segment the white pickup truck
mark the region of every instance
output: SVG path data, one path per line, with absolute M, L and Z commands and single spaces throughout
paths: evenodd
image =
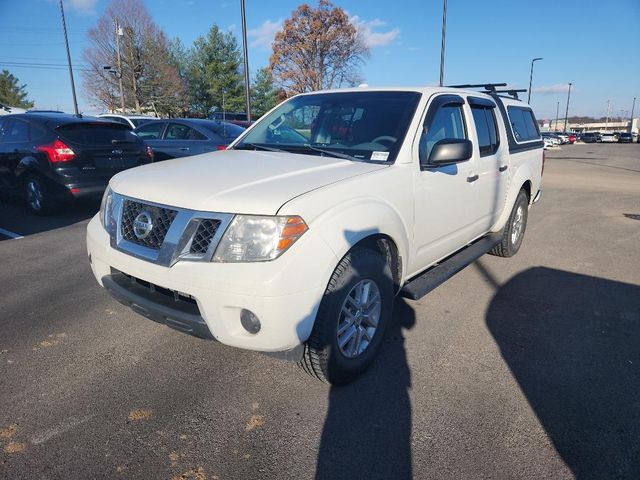
M 395 295 L 418 299 L 486 252 L 505 257 L 513 256 L 522 245 L 529 207 L 540 198 L 544 160 L 542 139 L 531 108 L 487 84 L 485 92 L 453 87 L 427 88 L 359 88 L 309 93 L 291 98 L 264 116 L 224 151 L 147 165 L 117 174 L 104 195 L 100 212 L 88 223 L 87 244 L 90 263 L 97 281 L 122 303 L 145 316 L 186 333 L 300 362 L 308 373 L 330 383 L 348 383 L 371 364 L 391 319 Z

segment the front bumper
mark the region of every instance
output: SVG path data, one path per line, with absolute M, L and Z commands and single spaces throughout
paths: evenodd
M 280 352 L 295 349 L 310 335 L 319 305 L 330 277 L 339 260 L 324 240 L 311 229 L 287 252 L 274 261 L 254 263 L 224 263 L 179 261 L 170 267 L 160 265 L 134 257 L 111 247 L 110 238 L 96 215 L 90 222 L 87 229 L 87 247 L 93 273 L 99 283 L 110 291 L 113 296 L 139 313 L 187 333 L 206 338 L 212 338 L 231 346 L 265 352 Z M 122 278 L 114 277 L 114 270 L 194 300 L 198 310 L 189 311 L 166 311 L 173 306 L 162 302 L 138 289 L 123 288 Z M 241 326 L 240 315 L 243 309 L 251 311 L 261 321 L 261 330 L 255 334 L 250 333 Z

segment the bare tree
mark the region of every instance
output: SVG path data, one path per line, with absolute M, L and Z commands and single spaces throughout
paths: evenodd
M 338 7 L 334 7 L 329 0 L 319 0 L 318 7 L 314 9 L 307 4 L 300 5 L 284 23 L 281 31 L 277 33 L 272 46 L 273 52 L 270 58 L 270 68 L 277 83 L 290 95 L 304 92 L 337 87 L 344 85 L 352 86 L 360 81 L 360 66 L 369 53 L 368 49 L 356 28 L 350 21 L 345 11 Z
M 90 69 L 84 73 L 84 87 L 88 95 L 112 111 L 120 104 L 118 75 L 122 76 L 125 105 L 126 110 L 134 110 L 139 113 L 143 111 L 155 111 L 161 114 L 172 115 L 183 110 L 186 102 L 185 87 L 174 65 L 170 63 L 169 46 L 165 35 L 152 20 L 141 0 L 112 0 L 106 11 L 99 19 L 95 27 L 89 31 L 91 46 L 84 51 L 84 60 L 90 65 Z M 121 72 L 118 68 L 116 37 L 120 29 Z

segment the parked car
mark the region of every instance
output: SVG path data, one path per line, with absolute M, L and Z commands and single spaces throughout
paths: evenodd
M 201 154 L 223 149 L 243 132 L 244 128 L 225 122 L 201 119 L 167 119 L 144 124 L 133 131 L 151 146 L 155 153 L 155 160 L 158 161 Z
M 612 133 L 610 132 L 606 132 L 601 134 L 601 140 L 599 140 L 603 143 L 615 143 L 617 140 L 616 136 Z
M 134 129 L 143 124 L 152 121 L 158 120 L 157 117 L 140 115 L 125 115 L 105 113 L 106 114 L 100 114 L 96 117 L 110 120 L 116 122 L 130 126 L 131 129 Z
M 10 106 L 2 103 L 0 103 L 0 115 L 8 115 L 13 114 L 22 113 L 26 112 L 26 110 L 21 108 L 15 107 Z
M 551 148 L 557 145 L 557 144 L 552 138 L 543 135 L 542 137 L 545 150 L 549 148 Z
M 584 132 L 581 137 L 583 142 L 586 143 L 596 143 L 601 141 L 600 136 L 597 132 Z
M 569 144 L 574 144 L 577 140 L 577 134 L 575 133 L 570 133 L 569 132 L 568 137 Z
M 218 111 L 210 115 L 209 119 L 225 122 L 231 123 L 242 127 L 246 129 L 254 123 L 255 119 L 254 117 L 253 121 L 248 121 L 247 113 L 241 112 L 222 112 Z
M 633 137 L 631 133 L 625 132 L 620 133 L 620 134 L 618 138 L 618 142 L 621 143 L 632 143 L 633 141 Z
M 545 141 L 552 146 L 559 146 L 561 143 L 561 139 L 553 132 L 542 132 L 541 134 L 544 142 Z
M 122 125 L 93 118 L 80 118 L 69 114 L 41 113 L 25 113 L 0 117 L 0 187 L 8 193 L 23 193 L 29 208 L 35 214 L 50 214 L 66 199 L 85 197 L 101 197 L 109 180 L 116 173 L 129 168 L 151 162 L 153 158 L 152 151 L 141 139 L 133 134 L 129 128 Z
M 100 211 L 87 226 L 87 243 L 91 268 L 97 280 L 112 296 L 145 316 L 192 335 L 217 340 L 225 344 L 298 361 L 308 373 L 329 383 L 348 383 L 368 368 L 380 347 L 392 314 L 395 294 L 419 299 L 486 252 L 507 258 L 516 254 L 522 245 L 530 206 L 540 198 L 544 162 L 543 143 L 532 108 L 516 99 L 464 89 L 428 87 L 399 89 L 345 89 L 297 95 L 285 102 L 240 136 L 226 151 L 134 169 L 113 178 Z
M 567 133 L 559 132 L 553 132 L 560 141 L 560 143 L 561 145 L 569 143 L 569 135 L 565 134 Z

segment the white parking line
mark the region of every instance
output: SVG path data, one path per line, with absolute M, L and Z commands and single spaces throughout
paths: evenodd
M 20 239 L 24 238 L 24 237 L 20 235 L 1 228 L 0 229 L 0 234 L 4 235 L 13 239 Z

